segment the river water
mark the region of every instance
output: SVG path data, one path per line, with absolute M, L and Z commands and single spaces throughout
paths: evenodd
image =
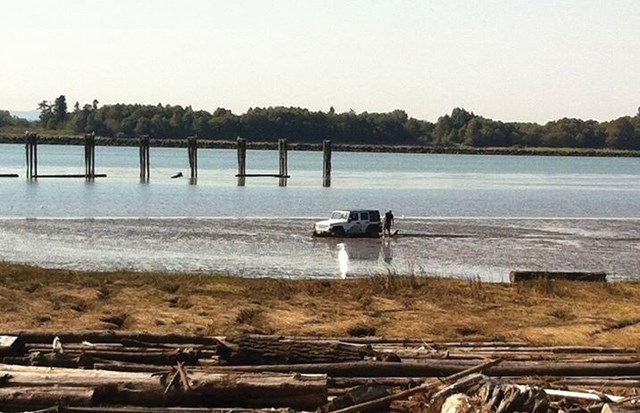
M 321 187 L 321 152 L 289 152 L 289 179 L 287 187 L 279 187 L 276 178 L 247 178 L 245 187 L 237 187 L 235 150 L 199 149 L 199 178 L 194 185 L 186 178 L 170 179 L 178 171 L 188 176 L 187 148 L 151 148 L 151 182 L 139 183 L 138 148 L 96 147 L 96 172 L 108 175 L 89 184 L 81 179 L 25 179 L 24 145 L 0 145 L 0 174 L 17 173 L 20 178 L 0 178 L 0 260 L 29 263 L 47 267 L 94 270 L 134 269 L 173 272 L 223 273 L 237 276 L 298 278 L 303 277 L 334 278 L 342 276 L 338 256 L 348 256 L 347 278 L 382 273 L 431 275 L 505 281 L 514 269 L 606 271 L 613 278 L 637 278 L 640 247 L 640 158 L 624 158 L 356 153 L 333 152 L 332 187 Z M 326 217 L 335 208 L 393 209 L 400 234 L 395 240 L 349 239 L 315 239 L 310 236 L 313 221 Z M 39 145 L 38 152 L 40 174 L 84 173 L 83 147 Z M 277 151 L 249 151 L 247 158 L 247 173 L 277 173 Z

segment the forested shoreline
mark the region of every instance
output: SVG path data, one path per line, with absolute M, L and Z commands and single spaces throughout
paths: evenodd
M 481 147 L 457 146 L 389 145 L 332 144 L 333 152 L 364 152 L 397 153 L 446 154 L 475 155 L 521 155 L 554 156 L 607 157 L 640 157 L 640 150 L 577 148 L 521 147 Z M 40 144 L 65 145 L 84 145 L 84 136 L 68 136 L 44 135 L 39 137 Z M 95 141 L 97 146 L 117 146 L 128 147 L 139 146 L 139 140 L 130 138 L 126 139 L 96 137 Z M 211 149 L 237 149 L 237 142 L 233 140 L 213 140 L 199 139 L 197 147 Z M 150 139 L 150 147 L 187 147 L 186 139 Z M 295 151 L 322 151 L 322 143 L 288 143 L 288 149 Z M 24 135 L 16 134 L 0 134 L 0 144 L 24 144 L 25 140 Z M 254 150 L 277 150 L 278 142 L 247 142 L 247 148 Z
M 0 134 L 5 135 L 4 142 L 12 140 L 5 137 L 21 129 L 37 130 L 41 135 L 64 137 L 80 136 L 91 131 L 105 139 L 103 144 L 124 144 L 146 134 L 154 139 L 159 146 L 173 146 L 168 142 L 195 136 L 207 141 L 233 141 L 239 136 L 251 143 L 272 142 L 280 138 L 287 138 L 293 145 L 318 144 L 327 139 L 355 150 L 380 146 L 379 150 L 392 151 L 392 147 L 405 147 L 394 151 L 450 153 L 458 151 L 474 153 L 475 148 L 494 148 L 501 153 L 505 150 L 532 152 L 531 148 L 572 148 L 588 154 L 596 150 L 640 150 L 640 108 L 635 116 L 623 116 L 607 122 L 564 118 L 541 125 L 536 123 L 506 122 L 486 118 L 460 108 L 438 118 L 435 123 L 410 117 L 403 109 L 386 113 L 352 112 L 338 113 L 332 108 L 325 112 L 293 107 L 250 108 L 246 113 L 238 115 L 227 109 L 219 108 L 212 112 L 174 105 L 117 104 L 100 106 L 98 100 L 82 105 L 76 102 L 69 111 L 65 95 L 61 95 L 52 102 L 43 101 L 39 104 L 40 120 L 30 121 L 11 116 L 7 110 L 0 110 Z M 556 150 L 551 149 L 552 154 L 565 154 Z

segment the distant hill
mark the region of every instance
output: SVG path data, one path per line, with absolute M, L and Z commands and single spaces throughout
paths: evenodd
M 31 121 L 37 120 L 39 119 L 40 111 L 36 110 L 26 111 L 19 111 L 9 110 L 9 111 L 11 115 Z

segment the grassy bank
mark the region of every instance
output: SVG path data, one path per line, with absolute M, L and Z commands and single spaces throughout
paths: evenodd
M 488 284 L 477 281 L 403 276 L 381 276 L 361 279 L 324 281 L 316 280 L 247 279 L 210 275 L 177 275 L 125 272 L 100 273 L 54 270 L 4 263 L 0 265 L 0 323 L 3 331 L 23 329 L 70 330 L 115 328 L 153 332 L 183 332 L 223 335 L 251 332 L 288 335 L 339 336 L 370 334 L 387 337 L 417 337 L 440 340 L 524 340 L 542 344 L 640 346 L 640 283 L 613 283 L 606 284 L 555 282 L 537 282 L 524 286 Z M 121 327 L 101 321 L 107 314 L 123 320 Z
M 530 147 L 476 147 L 462 146 L 442 147 L 436 146 L 376 145 L 340 144 L 333 143 L 332 150 L 338 152 L 363 152 L 448 154 L 503 155 L 574 156 L 589 157 L 640 157 L 640 151 L 603 149 Z M 83 136 L 59 136 L 39 135 L 39 144 L 74 145 L 81 145 L 85 142 Z M 137 139 L 120 139 L 104 137 L 96 137 L 96 146 L 129 146 L 136 147 L 140 144 Z M 236 140 L 221 140 L 199 139 L 197 144 L 201 148 L 228 149 L 236 149 Z M 187 147 L 185 139 L 151 139 L 149 144 L 153 147 Z M 288 146 L 290 150 L 311 151 L 322 151 L 322 144 L 302 143 L 291 142 Z M 277 150 L 277 142 L 247 142 L 247 149 L 266 150 Z M 0 143 L 24 144 L 24 136 L 19 134 L 0 134 Z

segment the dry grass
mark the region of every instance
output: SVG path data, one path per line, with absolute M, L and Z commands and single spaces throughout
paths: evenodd
M 479 281 L 391 275 L 351 280 L 315 280 L 247 279 L 210 275 L 175 275 L 126 272 L 90 273 L 56 270 L 0 263 L 0 332 L 24 329 L 70 330 L 114 328 L 154 332 L 184 332 L 223 335 L 247 332 L 292 335 L 340 336 L 370 334 L 387 337 L 415 337 L 439 340 L 524 340 L 542 344 L 639 346 L 640 337 L 640 283 L 597 284 L 541 281 L 515 287 L 502 284 L 490 284 Z M 115 316 L 123 320 L 122 326 L 104 322 Z

